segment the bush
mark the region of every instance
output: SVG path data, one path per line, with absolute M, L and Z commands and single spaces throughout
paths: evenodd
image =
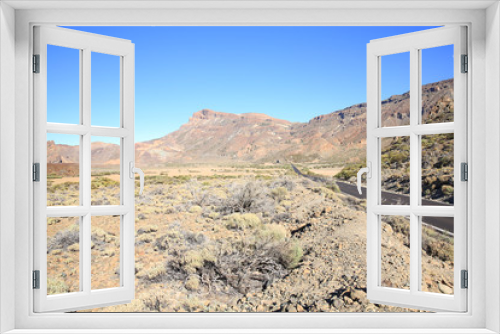
M 287 188 L 283 187 L 279 187 L 271 190 L 271 195 L 277 202 L 281 202 L 283 200 L 287 198 L 288 192 Z
M 64 282 L 55 278 L 47 277 L 47 293 L 48 295 L 52 295 L 66 293 L 70 292 L 68 285 Z
M 261 229 L 257 232 L 257 236 L 260 241 L 275 242 L 277 242 L 284 241 L 287 236 L 287 231 L 283 226 L 276 224 L 270 224 L 266 225 L 262 225 L 262 229 Z
M 62 249 L 67 250 L 68 247 L 74 244 L 79 244 L 79 225 L 75 224 L 70 227 L 66 230 L 62 231 L 58 231 L 48 242 L 47 249 L 47 253 L 49 253 L 53 250 L 58 249 Z
M 452 186 L 447 185 L 443 185 L 442 188 L 442 192 L 446 195 L 453 195 L 454 193 L 454 187 Z
M 299 264 L 302 259 L 303 255 L 303 251 L 302 247 L 298 241 L 290 241 L 282 246 L 281 247 L 280 252 L 280 256 L 281 260 L 286 268 L 291 269 L 296 268 Z
M 185 284 L 186 289 L 194 291 L 194 290 L 198 290 L 198 289 L 200 285 L 200 281 L 198 277 L 199 276 L 191 275 L 193 276 L 189 276 Z
M 336 178 L 343 180 L 348 180 L 352 177 L 353 177 L 357 176 L 357 172 L 366 165 L 362 163 L 357 163 L 355 164 L 349 164 L 343 168 L 340 172 L 335 175 Z
M 106 187 L 119 187 L 120 185 L 120 183 L 106 177 L 100 177 L 102 176 L 98 177 L 97 177 L 91 181 L 91 189 L 96 189 Z
M 341 191 L 339 187 L 336 182 L 332 181 L 333 182 L 328 183 L 325 187 L 336 193 L 341 193 Z
M 264 191 L 266 188 L 262 182 L 249 182 L 243 185 L 235 182 L 229 188 L 229 196 L 221 203 L 220 210 L 225 213 L 246 212 L 263 212 L 267 209 L 265 205 L 269 205 L 269 199 Z
M 250 213 L 239 214 L 241 213 L 235 213 L 226 217 L 226 227 L 229 229 L 235 229 L 242 230 L 248 228 L 255 228 L 261 225 L 261 219 L 254 214 Z
M 164 266 L 160 264 L 155 264 L 154 266 L 147 270 L 143 272 L 138 272 L 138 276 L 145 280 L 149 282 L 160 282 L 164 280 L 166 274 L 166 270 Z

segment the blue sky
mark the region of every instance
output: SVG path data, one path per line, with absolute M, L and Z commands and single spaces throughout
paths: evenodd
M 317 115 L 326 114 L 366 100 L 366 45 L 370 40 L 427 29 L 430 27 L 70 27 L 78 30 L 127 39 L 135 43 L 136 61 L 136 123 L 135 128 L 136 142 L 160 137 L 179 128 L 196 111 L 205 108 L 232 113 L 256 112 L 291 121 L 306 122 Z M 73 123 L 78 121 L 78 52 L 50 46 L 48 64 L 48 121 Z M 119 63 L 117 57 L 93 53 L 92 58 L 92 125 L 118 126 L 119 91 L 118 76 Z M 383 98 L 409 91 L 408 56 L 403 54 L 382 60 Z M 453 77 L 452 58 L 452 47 L 443 47 L 433 50 L 426 50 L 422 62 L 424 83 L 433 82 Z

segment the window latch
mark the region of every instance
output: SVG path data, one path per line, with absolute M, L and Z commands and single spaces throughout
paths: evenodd
M 131 179 L 135 179 L 134 174 L 137 173 L 140 175 L 140 190 L 139 195 L 142 195 L 144 187 L 144 173 L 140 168 L 136 168 L 134 163 L 132 160 L 129 164 L 129 176 Z
M 367 167 L 363 168 L 360 169 L 357 174 L 357 188 L 360 195 L 362 195 L 361 185 L 362 181 L 362 174 L 365 173 L 367 174 L 367 178 L 370 179 L 372 174 L 371 173 L 371 162 L 367 162 Z

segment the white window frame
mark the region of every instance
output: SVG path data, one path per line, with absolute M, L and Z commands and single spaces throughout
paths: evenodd
M 39 271 L 39 289 L 34 290 L 34 312 L 71 311 L 131 302 L 135 295 L 135 262 L 134 258 L 135 230 L 135 195 L 134 191 L 135 181 L 131 177 L 135 154 L 134 143 L 134 44 L 127 40 L 57 27 L 35 26 L 34 31 L 34 54 L 39 55 L 39 73 L 33 76 L 34 88 L 34 162 L 39 163 L 39 181 L 33 183 L 34 227 L 34 269 Z M 47 122 L 47 44 L 78 50 L 80 61 L 80 120 L 79 124 L 66 124 Z M 47 217 L 79 217 L 80 221 L 79 283 L 80 287 L 78 292 L 47 295 Z M 46 139 L 48 133 L 56 133 L 80 136 L 79 164 L 80 168 L 79 179 L 79 206 L 47 206 L 47 156 Z M 117 287 L 93 290 L 91 282 L 91 224 L 92 216 L 113 216 L 120 217 L 119 275 L 121 284 Z M 92 55 L 93 51 L 118 57 L 120 65 L 119 84 L 120 95 L 119 108 L 119 127 L 108 127 L 92 125 L 91 118 L 91 91 Z M 92 136 L 105 136 L 118 139 L 120 143 L 120 205 L 91 205 L 91 144 Z
M 236 329 L 255 328 L 254 332 L 339 332 L 350 327 L 349 332 L 377 333 L 416 333 L 410 328 L 418 328 L 421 333 L 453 332 L 474 333 L 491 333 L 500 331 L 499 313 L 499 251 L 500 235 L 497 223 L 500 218 L 499 197 L 500 178 L 498 171 L 500 139 L 498 133 L 500 100 L 497 93 L 500 89 L 499 70 L 500 24 L 498 2 L 428 2 L 406 1 L 395 4 L 382 1 L 371 1 L 368 9 L 365 2 L 338 1 L 329 3 L 301 2 L 238 3 L 224 9 L 221 3 L 214 1 L 188 5 L 184 9 L 174 8 L 182 5 L 175 2 L 132 4 L 144 10 L 126 9 L 102 10 L 105 6 L 116 7 L 121 5 L 111 2 L 83 2 L 75 4 L 73 8 L 66 2 L 25 2 L 9 1 L 0 5 L 0 25 L 11 30 L 1 29 L 0 69 L 9 76 L 0 78 L 2 98 L 0 113 L 2 130 L 9 124 L 15 128 L 15 149 L 9 149 L 8 130 L 1 132 L 0 169 L 2 221 L 1 232 L 15 232 L 15 240 L 2 234 L 0 291 L 1 295 L 0 312 L 3 321 L 2 330 L 16 329 L 14 333 L 36 333 L 38 329 L 63 329 L 61 333 L 77 332 L 71 329 L 87 328 L 89 333 L 98 333 L 113 329 L 117 332 L 135 332 L 130 328 L 171 329 L 163 332 L 175 332 L 176 328 L 196 329 L 200 332 L 238 332 Z M 33 24 L 56 24 L 61 25 L 368 25 L 429 25 L 466 24 L 469 28 L 469 53 L 470 58 L 468 131 L 472 134 L 468 143 L 470 155 L 469 220 L 469 254 L 470 286 L 468 290 L 469 311 L 465 313 L 403 314 L 114 314 L 33 314 L 31 279 L 32 211 L 30 174 L 32 150 L 32 76 L 30 71 Z M 5 219 L 14 215 L 9 210 L 7 196 L 11 195 L 14 183 L 7 174 L 15 166 L 15 225 Z M 11 90 L 8 79 L 15 82 L 15 99 L 3 95 Z M 13 46 L 15 46 L 15 73 L 9 71 L 12 60 Z M 9 119 L 13 111 L 5 109 L 15 105 L 15 120 Z M 9 5 L 27 8 L 39 8 L 13 11 Z M 486 184 L 486 171 L 493 172 Z M 488 267 L 484 261 L 488 249 Z M 130 6 L 130 2 L 120 2 L 124 6 Z M 15 160 L 15 165 L 9 163 L 7 159 Z M 12 30 L 15 30 L 15 45 L 13 39 Z M 154 10 L 150 6 L 164 6 Z M 10 190 L 3 185 L 12 185 Z
M 461 55 L 467 55 L 466 26 L 449 26 L 405 34 L 371 41 L 367 47 L 367 162 L 371 172 L 367 182 L 367 297 L 372 303 L 387 304 L 405 307 L 409 305 L 418 309 L 431 310 L 466 311 L 467 290 L 461 287 L 461 270 L 467 270 L 467 220 L 467 182 L 461 180 L 460 163 L 467 163 L 467 129 L 466 125 L 467 89 L 466 84 L 468 73 L 462 73 L 461 64 Z M 450 295 L 421 291 L 422 273 L 421 247 L 422 241 L 422 230 L 421 219 L 426 216 L 454 217 L 454 293 Z M 421 80 L 422 68 L 422 50 L 446 45 L 453 45 L 454 99 L 455 105 L 453 122 L 428 124 L 422 124 L 421 105 L 422 84 Z M 421 202 L 421 168 L 422 164 L 421 135 L 454 133 L 454 157 L 455 165 L 454 206 L 423 206 Z M 381 256 L 381 219 L 382 215 L 396 215 L 409 217 L 410 231 L 410 261 L 409 266 L 410 286 L 408 290 L 381 286 L 382 261 Z M 410 125 L 384 127 L 382 123 L 381 98 L 382 83 L 381 79 L 383 71 L 382 60 L 384 56 L 404 53 L 409 52 L 410 102 Z M 383 205 L 381 199 L 381 138 L 394 138 L 398 136 L 407 136 L 410 140 L 410 203 L 406 205 Z

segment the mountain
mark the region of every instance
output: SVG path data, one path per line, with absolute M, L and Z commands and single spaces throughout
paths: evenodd
M 188 122 L 175 131 L 160 138 L 136 144 L 136 159 L 138 164 L 147 165 L 156 165 L 172 162 L 229 162 L 233 161 L 250 162 L 270 162 L 278 160 L 288 160 L 296 162 L 336 162 L 357 161 L 365 156 L 366 134 L 366 102 L 324 115 L 317 116 L 306 123 L 294 123 L 257 113 L 233 114 L 204 109 L 194 113 Z M 423 122 L 449 121 L 453 114 L 453 79 L 450 79 L 422 86 L 422 116 Z M 382 102 L 382 118 L 384 126 L 393 126 L 409 124 L 409 112 L 410 98 L 409 92 L 392 96 Z M 119 156 L 118 146 L 112 144 L 92 143 L 92 160 L 99 163 L 115 164 Z M 49 157 L 55 162 L 77 162 L 73 147 L 66 145 L 58 145 L 48 141 Z
M 62 144 L 56 144 L 52 139 L 47 142 L 47 163 L 79 163 L 79 146 L 75 146 Z M 118 145 L 114 144 L 99 142 L 91 142 L 91 154 L 92 164 L 119 164 L 120 158 L 120 149 Z

